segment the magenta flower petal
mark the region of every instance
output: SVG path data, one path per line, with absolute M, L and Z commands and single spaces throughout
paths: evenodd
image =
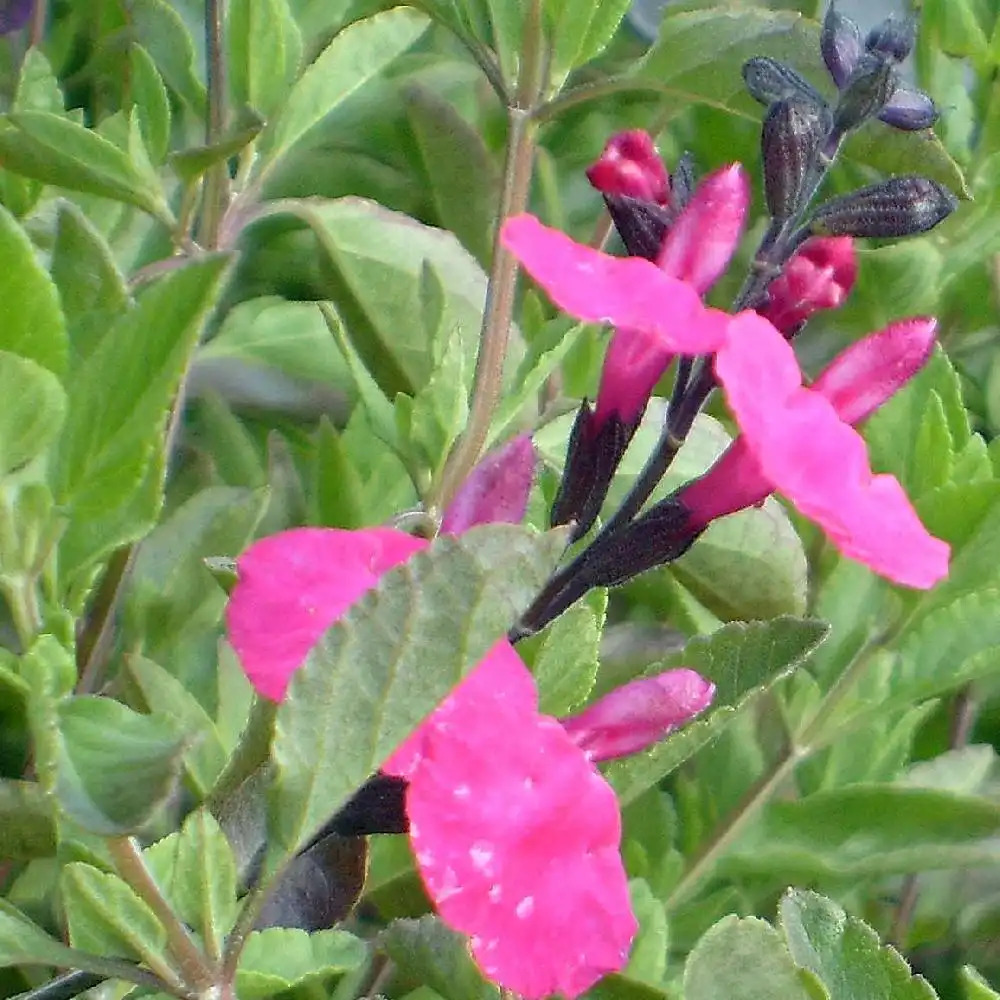
M 500 448 L 486 455 L 474 468 L 459 489 L 444 515 L 441 527 L 442 533 L 459 534 L 474 526 L 489 523 L 520 523 L 524 517 L 534 476 L 536 457 L 530 435 L 519 435 Z
M 710 705 L 715 692 L 715 685 L 691 669 L 679 668 L 651 677 L 638 679 L 614 690 L 580 713 L 561 720 L 562 726 L 576 744 L 594 761 L 602 761 L 639 752 L 660 741 L 675 728 L 688 722 Z
M 529 1000 L 558 993 L 575 998 L 608 972 L 623 968 L 636 927 L 619 852 L 620 824 L 616 795 L 556 721 L 536 712 L 532 678 L 511 647 L 503 641 L 421 727 L 419 744 L 393 756 L 388 767 L 408 776 L 407 809 L 417 866 L 439 913 L 448 924 L 469 935 L 473 955 L 488 977 Z
M 429 543 L 389 528 L 373 528 L 359 531 L 319 528 L 299 528 L 277 534 L 256 542 L 237 559 L 238 580 L 226 608 L 227 634 L 253 687 L 261 694 L 274 701 L 282 700 L 291 676 L 323 633 L 387 571 Z
M 595 422 L 599 428 L 612 416 L 618 416 L 624 424 L 630 425 L 639 419 L 657 383 L 674 357 L 673 351 L 639 332 L 625 328 L 613 331 L 604 360 L 595 409 Z
M 583 321 L 633 329 L 654 339 L 665 348 L 678 353 L 693 354 L 711 353 L 721 344 L 729 317 L 725 313 L 705 307 L 695 289 L 683 281 L 666 274 L 652 262 L 638 257 L 615 257 L 577 243 L 560 231 L 546 227 L 531 215 L 523 214 L 507 220 L 501 231 L 501 241 L 561 309 Z
M 886 577 L 909 587 L 929 588 L 948 574 L 949 546 L 927 533 L 897 481 L 892 476 L 872 476 L 864 441 L 857 432 L 839 418 L 833 406 L 821 393 L 802 387 L 800 371 L 792 349 L 770 323 L 755 313 L 743 312 L 733 320 L 727 340 L 716 356 L 715 370 L 762 474 L 805 515 L 820 524 L 842 552 Z
M 685 485 L 678 494 L 678 499 L 689 512 L 688 526 L 693 532 L 702 529 L 716 519 L 756 505 L 766 499 L 773 491 L 773 486 L 761 470 L 744 437 L 739 435 L 710 468 L 701 476 Z
M 893 323 L 881 330 L 853 344 L 839 354 L 813 383 L 812 389 L 825 397 L 833 406 L 841 420 L 854 425 L 866 419 L 923 368 L 933 351 L 937 324 L 932 317 L 915 317 Z
M 593 187 L 605 195 L 630 197 L 665 205 L 670 200 L 669 176 L 660 158 L 653 141 L 649 134 L 641 130 L 629 130 L 615 134 L 609 139 L 597 161 L 587 169 L 586 174 Z
M 734 163 L 711 174 L 698 185 L 691 199 L 665 236 L 656 263 L 666 273 L 687 282 L 701 295 L 708 290 L 725 270 L 742 236 L 750 197 L 749 181 L 741 165 Z

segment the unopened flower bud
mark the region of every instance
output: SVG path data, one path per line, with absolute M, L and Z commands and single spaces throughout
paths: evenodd
M 570 541 L 576 541 L 588 532 L 598 517 L 616 470 L 636 428 L 627 426 L 614 414 L 598 424 L 588 402 L 584 399 L 579 409 L 570 435 L 562 478 L 550 514 L 550 526 L 555 527 L 574 522 Z
M 675 728 L 686 723 L 706 709 L 712 702 L 716 685 L 688 668 L 677 668 L 654 676 L 641 678 L 615 689 L 578 714 L 559 720 L 568 735 L 592 761 L 603 761 L 640 752 L 663 739 Z
M 857 274 L 857 262 L 853 241 L 850 237 L 815 237 L 808 240 L 785 266 L 782 272 L 767 288 L 768 300 L 757 311 L 766 318 L 787 338 L 794 336 L 809 317 L 819 310 L 838 308 L 846 299 L 854 285 Z
M 666 206 L 669 200 L 669 177 L 650 135 L 643 130 L 629 130 L 615 134 L 607 143 L 598 160 L 585 171 L 591 184 L 604 195 L 625 196 Z
M 858 64 L 863 49 L 861 35 L 856 23 L 839 12 L 835 3 L 831 3 L 824 18 L 820 39 L 822 55 L 827 68 L 838 89 L 842 89 Z
M 693 158 L 689 151 L 685 151 L 678 160 L 670 177 L 671 205 L 676 212 L 683 210 L 690 200 L 695 190 L 696 182 Z
M 526 434 L 514 438 L 501 448 L 486 455 L 472 470 L 461 486 L 444 514 L 441 527 L 442 533 L 459 534 L 477 525 L 493 523 L 520 523 L 524 517 L 534 476 L 536 457 L 531 437 Z
M 878 117 L 884 123 L 899 130 L 914 131 L 932 127 L 938 117 L 938 111 L 932 98 L 921 90 L 898 85 L 891 98 Z
M 742 69 L 744 81 L 748 91 L 753 98 L 765 106 L 769 106 L 775 102 L 789 98 L 797 98 L 805 103 L 820 106 L 825 104 L 823 97 L 808 81 L 792 68 L 770 57 L 759 56 L 751 58 L 744 63 Z
M 871 29 L 865 41 L 865 48 L 868 52 L 880 55 L 897 63 L 903 62 L 909 54 L 915 41 L 915 24 L 911 18 L 900 19 L 892 15 Z
M 958 201 L 951 192 L 935 181 L 919 176 L 911 175 L 891 178 L 887 180 L 829 200 L 816 209 L 810 227 L 813 233 L 824 235 L 845 235 L 859 237 L 901 237 L 929 231 L 957 208 Z
M 673 218 L 673 213 L 669 208 L 650 201 L 620 195 L 605 195 L 604 200 L 616 229 L 629 255 L 643 258 L 652 261 L 656 259 Z
M 898 80 L 892 63 L 877 55 L 867 53 L 862 56 L 843 89 L 835 113 L 835 129 L 841 134 L 858 127 L 870 118 L 879 115 L 888 103 L 897 88 Z
M 763 122 L 761 141 L 766 200 L 771 216 L 778 220 L 786 220 L 802 208 L 806 180 L 815 165 L 817 153 L 832 124 L 828 110 L 793 99 L 784 99 L 772 104 Z

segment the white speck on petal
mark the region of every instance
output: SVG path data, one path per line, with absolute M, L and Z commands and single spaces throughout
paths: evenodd
M 520 919 L 526 919 L 533 913 L 535 902 L 533 896 L 526 896 L 519 902 L 515 908 L 515 914 Z
M 502 896 L 502 887 L 497 884 L 493 884 L 488 891 L 488 898 L 493 903 L 499 902 Z
M 479 873 L 488 874 L 491 864 L 494 857 L 494 847 L 490 842 L 484 841 L 478 841 L 469 848 L 469 855 L 473 865 Z
M 453 789 L 453 794 L 455 798 L 461 799 L 465 799 L 469 797 L 471 793 L 470 787 L 466 784 L 460 784 Z

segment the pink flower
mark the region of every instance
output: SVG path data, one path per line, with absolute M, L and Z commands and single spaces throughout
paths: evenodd
M 804 244 L 789 261 L 780 275 L 768 287 L 768 301 L 757 310 L 787 337 L 794 335 L 811 315 L 819 310 L 838 308 L 846 299 L 853 287 L 857 274 L 857 262 L 853 241 L 850 237 L 813 237 Z
M 931 318 L 898 322 L 850 347 L 808 389 L 802 385 L 802 375 L 792 349 L 772 324 L 753 312 L 735 316 L 725 343 L 715 359 L 715 369 L 742 433 L 707 474 L 682 489 L 677 498 L 692 512 L 691 526 L 702 527 L 715 518 L 756 503 L 777 489 L 805 515 L 818 523 L 842 553 L 899 584 L 928 589 L 948 574 L 949 546 L 926 531 L 894 476 L 872 474 L 863 438 L 849 425 L 864 419 L 920 370 L 932 350 L 935 323 Z
M 620 819 L 615 796 L 589 758 L 614 752 L 613 746 L 640 748 L 681 721 L 682 701 L 694 715 L 707 701 L 689 696 L 687 680 L 671 698 L 652 699 L 643 711 L 633 695 L 615 693 L 569 723 L 572 736 L 557 721 L 538 712 L 534 681 L 508 641 L 502 639 L 386 762 L 384 771 L 407 778 L 406 807 L 418 869 L 443 919 L 469 936 L 472 952 L 487 975 L 530 1000 L 557 992 L 575 998 L 604 974 L 623 967 L 636 928 L 619 851 Z M 344 530 L 300 528 L 266 538 L 252 545 L 237 561 L 239 577 L 226 610 L 229 638 L 256 690 L 273 701 L 283 698 L 291 677 L 324 631 L 389 570 L 429 544 L 392 529 Z M 625 732 L 632 716 L 642 733 L 630 740 Z
M 442 533 L 459 534 L 477 525 L 489 523 L 520 523 L 525 515 L 536 464 L 535 450 L 530 435 L 520 435 L 484 457 L 473 470 L 459 489 L 444 515 L 441 527 Z
M 697 355 L 714 352 L 723 341 L 728 315 L 703 304 L 698 291 L 688 283 L 668 275 L 653 262 L 637 257 L 618 258 L 579 244 L 560 231 L 543 226 L 534 216 L 524 214 L 506 220 L 501 231 L 501 241 L 562 310 L 585 322 L 602 323 L 632 329 L 671 352 Z
M 660 741 L 675 728 L 688 722 L 710 705 L 715 693 L 715 685 L 688 668 L 679 668 L 646 678 L 641 678 L 616 689 L 581 712 L 561 720 L 563 728 L 592 761 L 601 761 L 637 753 Z
M 615 134 L 607 143 L 600 157 L 586 172 L 591 184 L 604 195 L 621 196 L 667 205 L 670 196 L 669 176 L 648 133 L 641 130 L 630 130 Z

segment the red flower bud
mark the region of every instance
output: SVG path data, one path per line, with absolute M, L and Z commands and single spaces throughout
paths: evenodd
M 768 286 L 768 302 L 757 310 L 787 337 L 794 335 L 805 321 L 818 310 L 838 308 L 845 300 L 853 287 L 857 274 L 857 261 L 852 239 L 848 237 L 816 237 L 807 241 L 791 259 L 780 276 Z
M 586 172 L 592 186 L 605 195 L 631 197 L 664 205 L 669 202 L 669 176 L 661 160 L 651 137 L 643 130 L 630 130 L 615 134 L 607 143 L 600 157 Z

